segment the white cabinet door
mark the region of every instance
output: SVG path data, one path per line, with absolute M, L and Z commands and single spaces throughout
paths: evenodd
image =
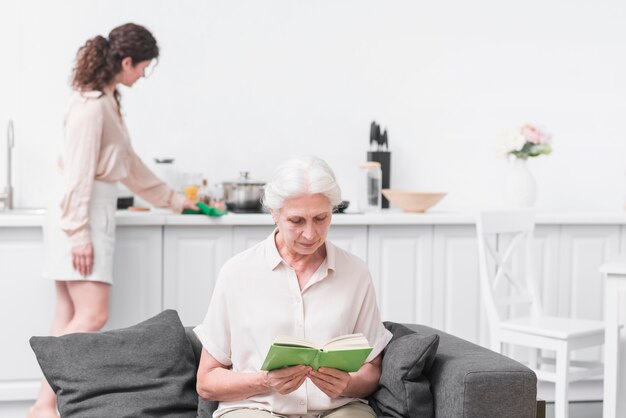
M 54 314 L 55 290 L 53 281 L 41 279 L 43 252 L 42 233 L 39 227 L 28 228 L 4 228 L 0 230 L 0 264 L 2 271 L 0 283 L 0 322 L 7 338 L 3 339 L 2 357 L 0 361 L 0 401 L 35 399 L 40 384 L 41 372 L 28 342 L 32 335 L 49 335 L 52 318 Z M 112 289 L 110 315 L 106 329 L 128 326 L 146 319 L 161 310 L 161 287 L 162 275 L 161 268 L 162 234 L 161 226 L 149 227 L 121 227 L 117 229 L 114 274 L 114 285 Z
M 485 315 L 482 308 L 479 284 L 479 279 L 476 230 L 474 225 L 436 225 L 434 229 L 433 251 L 432 320 L 431 325 L 437 328 L 473 342 L 480 342 L 487 343 L 486 337 L 487 333 Z
M 194 226 L 165 226 L 164 231 L 164 307 L 178 310 L 182 323 L 186 326 L 194 326 L 201 322 L 205 316 L 219 271 L 224 263 L 231 257 L 233 245 L 233 227 L 227 226 L 200 227 Z
M 0 360 L 0 402 L 35 399 L 42 375 L 38 364 L 29 343 L 29 338 L 35 335 L 48 336 L 54 311 L 55 290 L 53 281 L 43 279 L 41 275 L 43 252 L 41 228 L 37 227 L 0 228 L 0 322 L 3 335 Z
M 370 226 L 368 234 L 368 263 L 373 279 L 381 312 L 382 319 L 397 322 L 417 322 L 430 325 L 432 317 L 432 226 Z
M 360 258 L 365 261 L 367 260 L 367 238 L 368 240 L 367 226 L 331 226 L 329 230 L 328 239 L 335 245 L 340 248 L 356 255 Z
M 233 255 L 241 252 L 266 239 L 271 234 L 274 229 L 273 225 L 269 226 L 235 226 L 233 236 Z
M 577 318 L 602 320 L 604 316 L 604 278 L 599 272 L 599 268 L 603 263 L 616 256 L 619 250 L 620 227 L 616 225 L 563 225 L 561 229 L 559 263 L 560 261 L 559 288 L 559 295 L 557 311 L 560 316 Z M 601 358 L 601 349 L 597 348 L 579 350 L 574 354 L 573 358 L 581 360 L 597 360 Z
M 560 227 L 556 225 L 537 225 L 534 234 L 534 251 L 533 258 L 534 268 L 534 275 L 542 304 L 543 310 L 546 315 L 558 316 L 559 282 L 559 257 L 560 235 Z
M 604 287 L 603 278 L 599 271 L 601 265 L 618 254 L 620 227 L 615 225 L 604 226 L 600 225 L 589 226 L 575 225 L 566 225 L 561 227 L 560 248 L 560 263 L 558 313 L 562 316 L 589 319 L 603 319 L 603 302 Z
M 111 289 L 110 316 L 106 329 L 114 329 L 129 326 L 150 318 L 162 310 L 162 280 L 163 276 L 162 263 L 162 250 L 163 242 L 161 226 L 118 226 L 116 230 L 116 242 L 113 275 L 114 284 Z

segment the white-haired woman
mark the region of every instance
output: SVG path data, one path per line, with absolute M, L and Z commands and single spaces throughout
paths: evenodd
M 381 322 L 370 274 L 365 263 L 353 255 L 336 247 L 327 240 L 333 209 L 341 200 L 341 192 L 332 170 L 323 160 L 313 157 L 292 158 L 279 166 L 265 189 L 264 204 L 270 211 L 276 227 L 267 239 L 230 259 L 220 272 L 205 320 L 194 330 L 204 346 L 197 377 L 197 390 L 203 399 L 220 401 L 216 416 L 228 418 L 245 417 L 376 417 L 374 411 L 362 400 L 376 390 L 381 372 L 381 352 L 392 337 Z M 373 349 L 365 364 L 356 372 L 349 373 L 335 369 L 321 368 L 317 371 L 302 365 L 266 372 L 259 371 L 268 349 L 277 335 L 290 335 L 305 338 L 320 345 L 338 335 L 363 332 Z

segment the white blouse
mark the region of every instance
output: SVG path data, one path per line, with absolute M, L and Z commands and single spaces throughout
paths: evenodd
M 204 347 L 216 360 L 238 372 L 258 373 L 268 350 L 277 335 L 287 335 L 305 338 L 319 346 L 339 335 L 362 332 L 373 348 L 367 362 L 379 355 L 392 336 L 382 323 L 370 274 L 365 263 L 353 254 L 338 248 L 326 240 L 326 259 L 300 292 L 296 273 L 281 257 L 275 245 L 275 231 L 266 240 L 230 259 L 220 271 L 205 319 L 194 330 Z M 245 400 L 220 403 L 215 417 L 239 408 L 257 408 L 288 416 L 315 415 L 344 405 L 356 399 L 345 397 L 331 399 L 307 379 L 299 389 L 287 395 L 273 393 L 251 397 Z

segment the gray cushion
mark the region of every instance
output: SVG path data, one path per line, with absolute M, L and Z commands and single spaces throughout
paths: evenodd
M 422 335 L 415 332 L 402 325 L 389 322 L 385 322 L 385 326 L 393 333 L 393 338 L 383 352 L 382 371 L 378 389 L 368 400 L 378 417 L 404 418 L 409 417 L 434 417 L 434 405 L 429 380 L 425 375 L 433 364 L 438 346 L 439 339 L 438 335 Z
M 196 357 L 176 311 L 167 310 L 152 318 L 128 328 L 96 333 L 79 333 L 56 337 L 31 337 L 30 343 L 45 376 L 57 396 L 58 408 L 62 417 L 164 417 L 169 416 L 182 417 L 195 417 L 198 397 L 195 388 Z

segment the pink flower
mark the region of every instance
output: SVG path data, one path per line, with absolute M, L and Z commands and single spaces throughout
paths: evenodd
M 521 129 L 522 133 L 528 142 L 535 144 L 540 144 L 549 143 L 551 136 L 547 133 L 534 126 L 530 124 L 525 124 Z
M 540 144 L 541 140 L 542 133 L 536 128 L 529 124 L 527 124 L 522 127 L 522 133 L 525 137 L 527 141 L 536 144 Z

